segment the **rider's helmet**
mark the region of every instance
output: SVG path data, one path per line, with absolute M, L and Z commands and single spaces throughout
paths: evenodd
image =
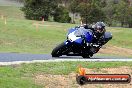
M 94 25 L 94 29 L 96 33 L 100 33 L 101 34 L 105 32 L 105 24 L 102 22 L 98 22 Z

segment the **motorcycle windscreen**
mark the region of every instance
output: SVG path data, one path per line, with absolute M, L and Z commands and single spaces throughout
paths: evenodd
M 72 28 L 68 30 L 68 34 L 66 35 L 68 35 L 76 30 L 76 28 Z
M 93 36 L 92 31 L 88 29 L 83 28 L 79 28 L 79 29 L 75 31 L 74 35 L 77 37 L 83 37 L 81 36 L 85 37 L 87 43 L 88 41 L 89 43 L 92 42 Z M 82 38 L 77 39 L 75 42 L 80 43 L 81 44 L 82 42 Z

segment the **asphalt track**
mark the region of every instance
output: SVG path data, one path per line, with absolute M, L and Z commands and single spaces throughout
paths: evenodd
M 27 63 L 42 62 L 48 62 L 53 61 L 51 62 L 62 61 L 132 61 L 132 58 L 119 57 L 103 56 L 96 56 L 96 55 L 91 58 L 85 58 L 85 59 L 80 56 L 62 56 L 58 58 L 51 58 L 53 57 L 49 54 L 27 54 L 11 53 L 0 53 L 0 65 L 8 65 L 12 64 Z

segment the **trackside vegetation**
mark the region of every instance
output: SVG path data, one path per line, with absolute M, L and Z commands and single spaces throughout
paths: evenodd
M 114 68 L 116 67 L 117 68 L 121 66 L 127 66 L 132 67 L 132 62 L 81 62 L 75 61 L 77 62 L 49 62 L 39 63 L 25 64 L 17 65 L 5 66 L 1 66 L 0 69 L 0 87 L 5 88 L 42 88 L 42 86 L 40 85 L 35 84 L 33 77 L 36 76 L 34 75 L 39 73 L 44 74 L 48 74 L 55 75 L 53 74 L 60 75 L 66 75 L 73 72 L 76 73 L 78 70 L 78 66 L 81 65 L 83 66 L 81 67 L 88 68 L 96 69 L 105 68 L 110 68 L 114 67 Z

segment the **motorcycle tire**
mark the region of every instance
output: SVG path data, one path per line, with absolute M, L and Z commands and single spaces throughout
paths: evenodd
M 66 44 L 62 43 L 60 44 L 56 47 L 53 49 L 52 54 L 51 52 L 52 57 L 58 57 L 62 55 L 62 49 L 63 49 L 65 45 Z
M 83 54 L 82 57 L 85 58 L 89 58 L 93 56 L 91 53 L 91 55 L 87 54 Z

